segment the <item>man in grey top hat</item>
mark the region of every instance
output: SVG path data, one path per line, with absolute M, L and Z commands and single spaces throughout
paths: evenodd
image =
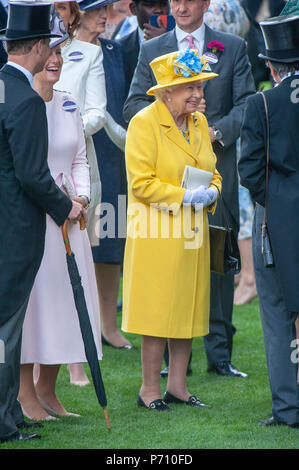
M 263 330 L 269 379 L 272 398 L 272 417 L 259 421 L 261 425 L 271 426 L 280 424 L 299 428 L 299 390 L 297 386 L 298 358 L 295 323 L 299 312 L 299 245 L 298 241 L 299 225 L 299 146 L 298 133 L 299 109 L 299 16 L 288 15 L 268 19 L 261 24 L 267 51 L 259 56 L 267 60 L 274 80 L 278 85 L 265 92 L 266 108 L 262 95 L 258 94 L 248 99 L 243 126 L 241 132 L 241 158 L 239 164 L 239 171 L 242 185 L 248 188 L 256 205 L 253 233 L 253 253 L 257 288 L 260 302 L 260 311 Z M 261 227 L 264 221 L 265 206 L 266 208 L 266 219 L 272 250 L 274 265 L 266 267 L 263 257 Z M 267 113 L 269 125 L 269 167 L 268 186 L 266 183 Z
M 0 72 L 0 150 L 1 154 L 0 167 L 0 195 L 1 199 L 0 214 L 0 404 L 0 442 L 15 440 L 20 441 L 41 437 L 36 433 L 26 434 L 20 433 L 20 429 L 29 429 L 39 424 L 25 422 L 21 407 L 17 400 L 19 387 L 21 339 L 23 322 L 30 293 L 43 255 L 46 220 L 46 212 L 50 215 L 58 225 L 62 225 L 68 216 L 74 223 L 81 217 L 82 206 L 76 202 L 71 201 L 56 185 L 52 178 L 47 164 L 48 142 L 47 122 L 45 104 L 38 94 L 33 90 L 33 75 L 41 71 L 50 54 L 49 38 L 61 36 L 50 32 L 50 4 L 27 2 L 15 2 L 10 4 L 8 25 L 5 34 L 0 35 L 0 39 L 7 41 L 8 61 Z

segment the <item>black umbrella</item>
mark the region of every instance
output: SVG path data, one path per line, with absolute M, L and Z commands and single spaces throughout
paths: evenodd
M 62 228 L 62 232 L 66 251 L 67 266 L 73 291 L 74 299 L 78 315 L 84 346 L 86 356 L 90 369 L 95 390 L 99 403 L 103 407 L 107 428 L 111 430 L 108 414 L 106 408 L 107 404 L 107 400 L 98 359 L 97 351 L 92 330 L 88 312 L 85 299 L 84 291 L 81 282 L 81 278 L 78 269 L 74 254 L 72 253 L 67 231 L 68 220 L 67 218 Z M 82 216 L 80 223 L 80 228 L 82 231 L 85 227 L 85 222 Z

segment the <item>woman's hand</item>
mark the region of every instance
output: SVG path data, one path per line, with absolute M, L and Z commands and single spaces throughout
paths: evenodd
M 214 188 L 208 188 L 202 185 L 200 186 L 194 190 L 186 190 L 183 200 L 183 204 L 189 204 L 187 203 L 194 205 L 198 204 L 202 204 L 203 208 L 209 206 L 214 203 L 217 198 L 217 190 Z
M 84 218 L 85 223 L 87 223 L 88 219 L 87 211 L 86 200 L 81 197 L 75 197 L 71 200 L 78 202 L 82 207 L 82 215 Z
M 71 199 L 79 203 L 85 208 L 86 204 L 86 202 L 83 198 L 79 197 L 74 197 Z
M 209 205 L 210 205 L 210 200 L 211 198 L 207 188 L 202 185 L 200 186 L 194 190 L 186 190 L 183 201 L 183 204 L 190 203 L 193 205 L 198 204 L 202 204 L 204 208 L 205 207 Z

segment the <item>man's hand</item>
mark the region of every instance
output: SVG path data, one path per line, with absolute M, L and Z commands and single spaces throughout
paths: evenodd
M 83 214 L 84 209 L 81 203 L 78 202 L 74 200 L 72 200 L 72 208 L 68 216 L 68 217 L 72 223 L 77 223 L 80 219 Z
M 197 111 L 202 113 L 204 114 L 206 110 L 206 100 L 203 98 L 202 98 L 199 105 L 197 109 Z
M 155 27 L 148 23 L 146 23 L 143 25 L 143 29 L 145 41 L 161 35 L 168 31 L 167 30 L 163 25 L 159 17 L 158 20 L 157 20 L 160 27 L 159 28 Z
M 215 142 L 215 138 L 214 129 L 211 127 L 209 127 L 209 132 L 211 143 L 214 143 Z

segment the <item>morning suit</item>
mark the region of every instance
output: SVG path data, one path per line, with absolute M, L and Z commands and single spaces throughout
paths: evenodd
M 212 72 L 218 73 L 219 77 L 203 83 L 204 95 L 206 102 L 206 115 L 209 125 L 218 128 L 223 134 L 224 151 L 219 152 L 219 145 L 214 145 L 214 150 L 217 156 L 217 168 L 223 179 L 222 190 L 222 196 L 228 209 L 227 219 L 237 238 L 239 226 L 238 181 L 236 162 L 236 149 L 235 142 L 239 136 L 245 103 L 248 96 L 255 92 L 255 88 L 244 40 L 233 35 L 214 31 L 205 24 L 205 36 L 203 53 L 208 51 L 207 44 L 211 41 L 221 42 L 225 48 L 224 53 L 218 53 L 218 63 L 211 65 Z M 215 363 L 222 361 L 230 361 L 232 349 L 232 339 L 234 331 L 232 324 L 233 296 L 234 288 L 232 275 L 221 276 L 211 273 L 211 300 L 210 333 L 204 338 L 208 362 Z M 157 83 L 149 65 L 154 58 L 167 53 L 178 50 L 178 46 L 175 29 L 158 37 L 143 43 L 141 47 L 138 64 L 133 77 L 129 94 L 124 109 L 124 117 L 129 121 L 138 111 L 152 102 L 153 98 L 146 95 L 146 91 Z M 225 225 L 225 219 L 222 212 L 222 205 L 220 200 L 214 216 L 209 216 L 210 222 L 214 225 Z
M 135 69 L 137 65 L 140 48 L 139 30 L 138 28 L 128 35 L 122 38 L 118 42 L 122 45 L 125 61 L 125 67 L 126 77 L 127 83 L 131 84 Z
M 299 151 L 298 132 L 299 112 L 297 87 L 299 83 L 298 76 L 291 76 L 283 80 L 279 85 L 265 93 L 269 111 L 270 143 L 270 155 L 267 209 L 267 223 L 274 257 L 275 267 L 265 269 L 261 252 L 261 225 L 263 220 L 265 201 L 266 129 L 266 116 L 262 96 L 258 94 L 249 98 L 241 133 L 242 151 L 239 166 L 241 184 L 249 189 L 253 200 L 257 202 L 253 235 L 253 253 L 257 288 L 260 301 L 260 307 L 270 385 L 272 396 L 273 416 L 279 421 L 290 423 L 299 423 L 299 395 L 297 385 L 297 361 L 292 358 L 292 352 L 296 354 L 296 334 L 294 322 L 299 311 L 299 246 L 298 242 L 299 220 L 298 208 L 299 202 Z
M 0 438 L 10 436 L 17 431 L 16 422 L 20 422 L 23 418 L 16 401 L 19 387 L 19 374 L 21 335 L 21 330 L 29 295 L 43 255 L 46 213 L 50 215 L 58 225 L 62 225 L 72 207 L 72 202 L 59 190 L 50 174 L 47 162 L 48 140 L 45 104 L 36 92 L 32 89 L 26 76 L 20 71 L 8 64 L 0 72 L 0 77 L 5 89 L 5 101 L 0 103 L 0 195 L 1 201 L 0 216 L 1 220 L 0 237 L 0 338 L 5 344 L 5 361 L 0 367 Z

